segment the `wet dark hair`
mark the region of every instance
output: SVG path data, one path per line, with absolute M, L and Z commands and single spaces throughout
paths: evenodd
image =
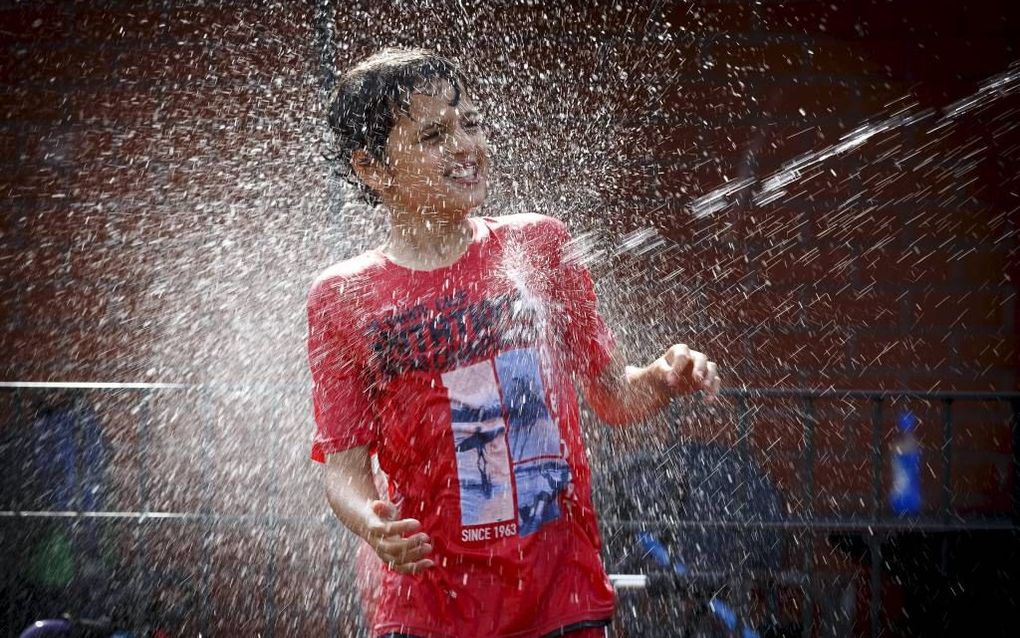
M 378 195 L 357 178 L 352 165 L 352 154 L 359 149 L 364 149 L 379 161 L 386 162 L 386 143 L 399 113 L 408 114 L 412 92 L 423 90 L 434 82 L 445 80 L 453 86 L 454 96 L 450 106 L 456 106 L 467 83 L 464 75 L 452 60 L 427 50 L 386 48 L 367 58 L 342 74 L 330 96 L 327 107 L 327 119 L 334 136 L 334 152 L 330 158 L 335 161 L 337 176 L 358 187 L 362 195 L 372 204 L 378 204 Z

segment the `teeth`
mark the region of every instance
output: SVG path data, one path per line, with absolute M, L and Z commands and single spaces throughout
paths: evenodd
M 472 177 L 475 175 L 476 171 L 475 167 L 459 167 L 452 169 L 449 173 L 450 177 L 457 179 Z

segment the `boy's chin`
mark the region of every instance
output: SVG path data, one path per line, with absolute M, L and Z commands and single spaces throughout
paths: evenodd
M 445 216 L 452 218 L 457 217 L 464 217 L 468 216 L 484 205 L 487 198 L 484 195 L 479 197 L 467 198 L 452 202 L 448 201 L 444 209 Z
M 438 208 L 421 214 L 424 219 L 430 219 L 437 222 L 459 222 L 475 213 L 484 204 L 484 200 L 478 203 L 465 203 L 452 206 L 448 205 L 442 208 Z
M 487 184 L 483 183 L 472 188 L 462 190 L 459 192 L 447 192 L 443 198 L 444 202 L 444 208 L 451 210 L 456 210 L 469 212 L 483 205 L 487 199 L 488 193 Z

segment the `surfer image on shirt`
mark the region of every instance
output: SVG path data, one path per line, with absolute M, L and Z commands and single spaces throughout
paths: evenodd
M 477 468 L 480 476 L 482 493 L 486 499 L 492 498 L 493 485 L 487 471 L 488 462 L 485 453 L 486 446 L 498 437 L 503 437 L 504 427 L 498 427 L 484 431 L 481 426 L 476 426 L 474 431 L 456 444 L 457 453 L 473 450 L 477 450 Z M 462 423 L 473 422 L 466 417 L 470 417 L 487 413 L 493 406 L 481 409 L 474 409 L 462 407 L 455 408 L 451 406 L 451 411 L 454 416 L 455 422 Z M 499 415 L 500 406 L 496 405 L 495 409 Z M 488 419 L 477 418 L 473 421 L 483 421 Z
M 511 426 L 518 429 L 514 434 L 515 448 L 514 459 L 521 459 L 528 444 L 533 427 L 542 418 L 549 419 L 543 400 L 534 388 L 535 384 L 531 377 L 514 376 L 505 384 L 508 389 L 505 400 L 507 404 L 506 417 Z M 480 423 L 504 416 L 503 405 L 499 402 L 476 407 L 451 399 L 451 422 L 456 423 Z M 497 433 L 491 432 L 483 432 L 481 427 L 477 427 L 472 435 L 457 443 L 457 451 L 461 452 L 471 449 L 478 449 L 479 463 L 483 463 L 484 455 L 484 445 L 492 441 Z M 497 434 L 503 434 L 502 427 Z
M 443 384 L 446 390 L 450 413 L 450 425 L 456 459 L 460 497 L 461 525 L 471 526 L 511 521 L 515 518 L 510 455 L 508 450 L 505 413 L 492 360 L 449 371 L 443 375 Z
M 571 481 L 571 470 L 562 455 L 559 431 L 550 415 L 538 366 L 538 353 L 528 348 L 502 352 L 490 362 L 457 370 L 446 376 L 454 443 L 457 456 L 461 497 L 462 525 L 474 525 L 496 522 L 514 516 L 508 507 L 515 493 L 521 534 L 526 535 L 560 516 L 558 497 Z

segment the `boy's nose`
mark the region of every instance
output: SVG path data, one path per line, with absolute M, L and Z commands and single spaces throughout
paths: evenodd
M 477 145 L 476 141 L 472 135 L 459 126 L 450 137 L 449 142 L 449 151 L 454 154 L 473 150 Z

